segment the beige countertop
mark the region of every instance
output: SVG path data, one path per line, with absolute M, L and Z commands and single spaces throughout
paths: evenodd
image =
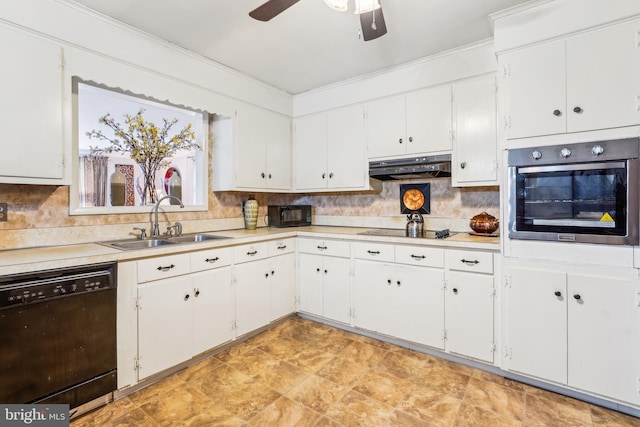
M 269 240 L 292 237 L 309 237 L 333 239 L 339 239 L 419 245 L 476 249 L 500 251 L 499 238 L 495 237 L 473 236 L 466 233 L 459 233 L 446 239 L 418 239 L 403 237 L 386 237 L 358 234 L 372 228 L 322 226 L 311 226 L 294 228 L 270 228 L 264 227 L 253 230 L 240 229 L 206 232 L 202 233 L 229 237 L 228 239 L 212 240 L 197 243 L 168 245 L 150 249 L 132 250 L 120 250 L 97 243 L 87 243 L 0 251 L 0 275 L 10 274 L 105 262 L 124 261 L 226 246 L 251 243 Z

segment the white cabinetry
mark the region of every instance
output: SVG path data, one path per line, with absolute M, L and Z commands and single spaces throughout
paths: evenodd
M 228 249 L 218 249 L 187 254 L 173 255 L 137 261 L 138 284 L 137 295 L 138 321 L 138 376 L 139 380 L 176 365 L 196 355 L 232 339 L 233 303 L 230 268 L 227 263 L 230 258 Z M 218 264 L 203 261 L 209 266 L 196 268 L 199 272 L 192 274 L 190 266 L 192 260 L 216 259 L 223 261 Z
M 452 157 L 452 186 L 461 186 L 498 185 L 496 103 L 496 84 L 494 76 L 490 76 L 458 83 L 453 86 L 453 105 L 455 130 L 454 135 Z
M 370 102 L 366 106 L 367 139 L 368 145 L 368 158 L 372 159 L 388 157 L 451 151 L 452 147 L 452 124 L 451 85 L 419 90 L 405 95 L 395 96 Z
M 417 247 L 406 247 L 410 256 L 396 259 L 393 245 L 358 242 L 353 244 L 354 258 L 353 306 L 354 326 L 409 341 L 440 349 L 444 349 L 444 278 L 442 249 L 433 249 Z M 431 264 L 427 268 L 396 264 L 402 262 L 413 264 L 422 260 Z
M 216 138 L 214 138 L 214 149 L 213 162 L 214 174 L 213 189 L 218 191 L 233 190 L 247 190 L 266 191 L 291 190 L 291 121 L 287 117 L 252 106 L 241 104 L 238 108 L 231 133 L 228 128 L 224 133 L 216 129 Z M 228 121 L 223 121 L 215 125 L 221 128 L 229 125 Z
M 363 106 L 357 105 L 303 117 L 296 119 L 294 127 L 295 169 L 295 190 L 368 189 L 368 170 L 365 144 Z
M 299 310 L 311 314 L 344 323 L 350 323 L 351 300 L 350 295 L 350 243 L 342 241 L 300 238 L 299 243 L 299 263 L 298 267 L 299 281 Z
M 638 34 L 640 22 L 636 20 L 599 29 L 562 40 L 550 42 L 501 55 L 499 59 L 504 80 L 506 97 L 505 101 L 507 110 L 503 121 L 509 139 L 630 126 L 640 124 L 640 80 L 637 76 L 640 72 L 640 51 L 638 47 Z
M 637 381 L 640 375 L 640 283 L 637 278 L 591 275 L 555 270 L 548 270 L 518 267 L 510 267 L 507 272 L 506 362 L 508 369 L 605 397 L 636 405 L 640 404 Z
M 279 241 L 272 241 L 234 247 L 234 273 L 236 318 L 235 322 L 236 336 L 240 336 L 266 325 L 272 321 L 295 311 L 295 245 L 292 238 Z
M 65 167 L 65 153 L 62 126 L 63 85 L 62 72 L 62 47 L 52 42 L 9 27 L 0 26 L 0 48 L 3 53 L 5 65 L 2 72 L 2 95 L 0 99 L 0 125 L 3 135 L 0 141 L 0 148 L 4 154 L 0 160 L 0 183 L 33 184 L 48 184 L 61 185 L 70 183 Z
M 494 302 L 495 298 L 494 275 L 494 262 L 492 253 L 479 251 L 447 249 L 445 253 L 446 277 L 445 310 L 446 344 L 447 351 L 453 353 L 492 363 L 494 359 L 495 342 L 494 337 Z

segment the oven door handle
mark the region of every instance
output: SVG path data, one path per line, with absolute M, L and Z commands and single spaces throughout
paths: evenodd
M 626 161 L 617 161 L 615 162 L 582 163 L 578 164 L 560 165 L 539 166 L 523 167 L 518 168 L 518 173 L 522 174 L 533 173 L 558 172 L 569 171 L 595 170 L 626 168 Z

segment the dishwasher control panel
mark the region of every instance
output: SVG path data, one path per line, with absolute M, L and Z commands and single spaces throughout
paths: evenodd
M 0 286 L 0 309 L 22 304 L 27 304 L 49 299 L 96 291 L 115 287 L 115 280 L 112 269 L 101 269 L 96 271 L 88 271 L 80 272 L 70 271 L 47 277 L 47 272 L 35 273 L 28 276 L 17 276 L 12 281 L 3 276 Z

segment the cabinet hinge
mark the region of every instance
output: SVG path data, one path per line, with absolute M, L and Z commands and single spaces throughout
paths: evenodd
M 636 47 L 639 48 L 640 48 L 640 30 L 636 32 Z
M 136 311 L 141 309 L 141 307 L 140 298 L 136 298 L 135 301 L 135 309 Z
M 640 376 L 638 376 L 637 379 L 637 391 L 640 395 Z
M 496 346 L 495 342 L 491 342 L 491 346 L 490 351 L 492 354 L 495 354 L 496 350 Z
M 442 290 L 446 290 L 448 285 L 447 279 L 443 279 L 442 283 L 443 285 Z
M 505 288 L 511 288 L 511 276 L 507 275 L 505 275 Z
M 140 362 L 138 358 L 134 358 L 134 371 L 139 371 L 141 367 L 140 364 Z
M 511 348 L 505 346 L 505 351 L 504 358 L 510 360 L 512 357 L 512 352 Z
M 509 77 L 510 75 L 510 68 L 509 64 L 507 64 L 502 67 L 503 74 L 502 77 L 505 78 Z
M 448 337 L 447 334 L 447 330 L 443 330 L 443 336 L 442 340 L 445 341 L 447 341 Z
M 639 307 L 640 309 L 640 291 L 637 291 L 636 294 L 636 301 L 637 307 Z
M 496 291 L 495 287 L 493 288 L 492 288 L 490 292 L 490 296 L 495 297 L 497 292 Z

